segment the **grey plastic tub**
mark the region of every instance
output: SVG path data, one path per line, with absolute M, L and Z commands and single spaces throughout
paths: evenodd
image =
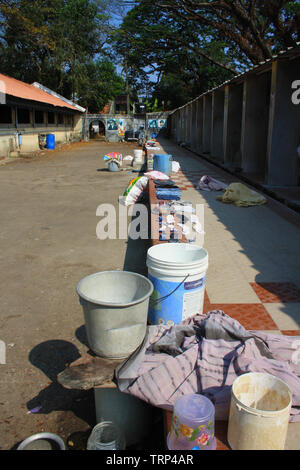
M 153 285 L 147 278 L 139 274 L 125 271 L 104 271 L 87 276 L 78 283 L 76 289 L 84 312 L 85 324 L 89 345 L 92 351 L 100 356 L 108 358 L 126 358 L 139 347 L 145 337 L 149 303 L 149 299 L 153 291 Z

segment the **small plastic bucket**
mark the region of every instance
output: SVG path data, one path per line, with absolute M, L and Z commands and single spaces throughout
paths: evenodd
M 233 450 L 282 450 L 284 449 L 290 414 L 290 410 L 292 401 L 292 395 L 288 387 L 283 381 L 272 375 L 265 373 L 247 373 L 238 377 L 234 382 L 232 388 L 230 411 L 228 427 L 228 440 L 229 444 Z
M 142 162 L 143 160 L 143 150 L 141 150 L 137 149 L 139 150 L 134 150 L 134 160 L 137 162 Z
M 112 160 L 108 163 L 108 168 L 110 172 L 118 172 L 119 170 L 119 166 L 117 162 Z
M 147 257 L 148 277 L 154 286 L 154 290 L 150 300 L 148 320 L 153 324 L 161 324 L 172 325 L 177 324 L 187 318 L 203 311 L 204 293 L 205 289 L 206 273 L 208 266 L 208 255 L 207 251 L 198 245 L 180 244 L 159 244 L 152 247 L 148 250 Z

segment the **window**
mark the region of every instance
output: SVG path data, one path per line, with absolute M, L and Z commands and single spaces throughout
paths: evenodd
M 48 124 L 55 124 L 55 116 L 54 112 L 48 112 Z
M 64 123 L 64 115 L 62 113 L 58 113 L 58 123 L 59 125 L 63 125 Z
M 0 124 L 12 124 L 12 109 L 10 106 L 4 105 L 0 105 Z
M 30 113 L 29 109 L 27 109 L 19 108 L 17 111 L 18 119 L 18 123 L 21 124 L 30 124 Z
M 35 123 L 38 124 L 44 124 L 45 120 L 44 119 L 44 112 L 42 111 L 35 111 Z
M 73 126 L 73 114 L 66 114 L 66 122 L 67 126 Z

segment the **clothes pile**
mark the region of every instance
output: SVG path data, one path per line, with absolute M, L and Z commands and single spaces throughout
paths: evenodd
M 228 316 L 223 311 L 217 310 L 202 314 L 197 314 L 170 328 L 163 325 L 148 326 L 144 341 L 138 350 L 116 369 L 116 375 L 118 386 L 121 391 L 137 397 L 154 406 L 168 410 L 172 410 L 174 404 L 180 396 L 193 393 L 201 393 L 211 399 L 215 406 L 217 420 L 228 420 L 231 395 L 231 387 L 237 376 L 249 372 L 265 372 L 278 377 L 288 385 L 293 397 L 290 422 L 300 421 L 300 361 L 295 359 L 300 338 L 266 333 L 259 331 L 248 331 L 236 320 Z

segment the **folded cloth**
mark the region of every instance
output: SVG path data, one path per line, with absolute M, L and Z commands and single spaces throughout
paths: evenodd
M 149 179 L 158 180 L 169 180 L 169 176 L 159 171 L 153 170 L 145 173 L 143 174 L 149 178 Z
M 231 183 L 228 187 L 223 195 L 217 197 L 217 200 L 221 201 L 225 203 L 233 203 L 237 206 L 242 207 L 265 204 L 267 202 L 266 198 L 254 191 L 249 188 L 241 183 Z
M 198 189 L 208 191 L 215 191 L 224 190 L 226 189 L 228 185 L 218 180 L 206 175 L 202 176 L 198 184 L 196 189 Z
M 292 407 L 290 417 L 291 422 L 300 421 L 300 361 L 295 359 L 295 355 L 299 356 L 300 337 L 280 335 L 245 330 L 240 323 L 219 310 L 202 315 L 196 315 L 171 328 L 164 325 L 149 326 L 143 343 L 126 361 L 116 368 L 115 373 L 119 390 L 137 397 L 154 406 L 169 410 L 172 410 L 174 404 L 179 397 L 185 394 L 200 393 L 211 399 L 215 406 L 215 415 L 217 420 L 228 420 L 231 395 L 231 386 L 238 376 L 248 372 L 265 372 L 276 376 L 285 382 L 292 392 Z
M 167 194 L 157 194 L 157 199 L 162 200 L 172 200 L 176 201 L 180 200 L 181 196 L 179 196 L 175 194 L 165 193 Z
M 169 200 L 180 200 L 181 198 L 181 190 L 176 188 L 157 188 L 156 191 L 156 195 L 158 199 Z
M 169 179 L 169 180 L 155 180 L 154 179 L 155 187 L 160 188 L 177 188 L 179 187 L 175 185 L 175 182 Z

